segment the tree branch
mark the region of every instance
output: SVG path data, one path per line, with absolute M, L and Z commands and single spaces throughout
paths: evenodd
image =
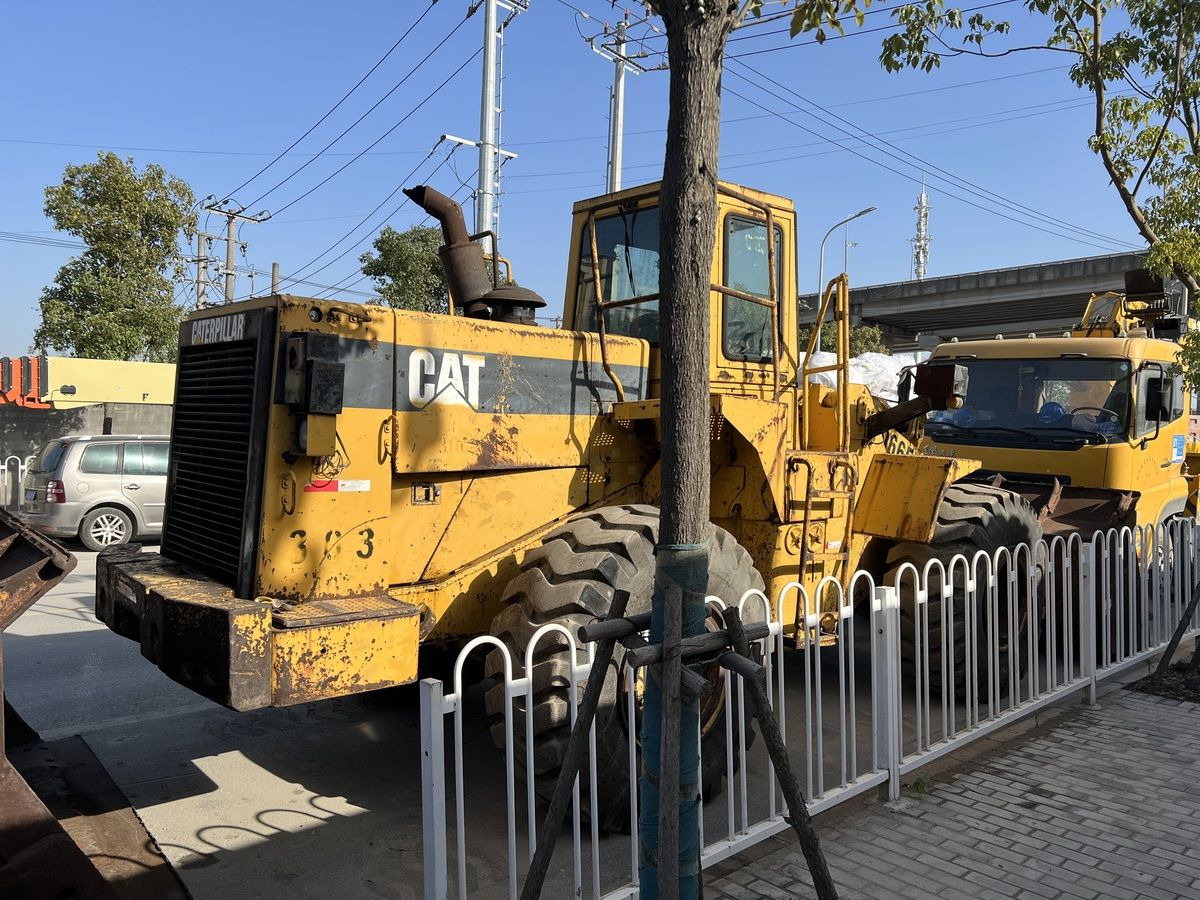
M 1146 158 L 1145 164 L 1134 185 L 1131 194 L 1135 199 L 1142 184 L 1160 151 L 1164 139 L 1174 115 L 1175 109 L 1179 101 L 1183 78 L 1183 56 L 1182 52 L 1183 32 L 1183 11 L 1181 5 L 1179 24 L 1177 29 L 1175 51 L 1175 82 L 1171 97 L 1170 103 L 1164 111 L 1164 121 L 1153 146 Z
M 1158 242 L 1158 236 L 1150 225 L 1136 200 L 1119 174 L 1106 141 L 1106 89 L 1101 64 L 1101 22 L 1103 14 L 1101 0 L 1092 0 L 1093 29 L 1090 56 L 1087 60 L 1096 102 L 1095 134 L 1097 150 L 1115 188 L 1139 231 L 1149 244 Z

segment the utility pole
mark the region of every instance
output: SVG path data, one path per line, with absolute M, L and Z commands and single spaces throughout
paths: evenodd
M 490 230 L 498 235 L 498 199 L 500 192 L 500 171 L 503 157 L 513 155 L 503 153 L 500 148 L 502 114 L 503 50 L 504 31 L 515 16 L 529 8 L 529 0 L 484 0 L 484 34 L 481 95 L 480 137 L 475 143 L 479 151 L 478 184 L 476 192 L 476 233 Z M 497 22 L 500 9 L 508 13 L 503 21 Z
M 197 308 L 203 309 L 206 305 L 206 301 L 208 278 L 208 241 L 212 236 L 197 229 L 197 265 L 196 292 Z
M 646 58 L 647 54 L 643 51 L 631 55 L 627 53 L 628 33 L 631 25 L 646 24 L 648 20 L 642 19 L 635 23 L 630 23 L 628 10 L 624 18 L 618 23 L 614 32 L 609 32 L 609 26 L 601 33 L 585 39 L 594 52 L 614 63 L 614 81 L 610 96 L 610 131 L 608 143 L 607 188 L 608 193 L 619 191 L 622 185 L 623 131 L 624 107 L 624 80 L 627 71 L 639 74 L 648 71 L 666 69 L 666 63 L 648 68 L 637 60 Z M 611 35 L 612 40 L 603 40 Z
M 224 273 L 223 302 L 228 303 L 234 299 L 234 289 L 236 273 L 234 256 L 236 241 L 236 229 L 238 221 L 256 224 L 270 219 L 270 214 L 264 211 L 254 215 L 244 215 L 245 207 L 227 208 L 218 204 L 204 207 L 206 211 L 226 217 L 226 252 Z M 242 244 L 244 253 L 246 244 Z
M 624 18 L 616 27 L 616 38 L 613 49 L 614 67 L 614 82 L 612 92 L 612 107 L 608 170 L 608 192 L 612 193 L 621 190 L 623 137 L 624 79 L 627 63 L 624 55 L 628 22 L 628 10 Z

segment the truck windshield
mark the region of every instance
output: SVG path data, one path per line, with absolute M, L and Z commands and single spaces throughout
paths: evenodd
M 925 434 L 935 441 L 984 445 L 1029 446 L 1063 449 L 1121 440 L 1128 434 L 1132 367 L 1128 360 L 1061 358 L 1053 359 L 954 359 L 969 370 L 967 393 L 963 409 L 933 412 L 926 421 Z

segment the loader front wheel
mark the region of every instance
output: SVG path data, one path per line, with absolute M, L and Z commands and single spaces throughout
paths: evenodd
M 649 505 L 606 507 L 580 515 L 551 532 L 540 546 L 530 551 L 505 594 L 505 607 L 493 621 L 491 633 L 506 643 L 512 657 L 513 677 L 522 677 L 527 645 L 538 628 L 551 622 L 563 625 L 574 635 L 579 627 L 607 613 L 616 588 L 630 592 L 626 615 L 650 612 L 660 511 Z M 606 675 L 595 722 L 599 825 L 605 830 L 623 832 L 629 829 L 629 732 L 638 725 L 627 720 L 625 650 L 618 644 Z M 534 653 L 533 762 L 537 794 L 549 798 L 564 758 L 570 734 L 569 652 L 563 639 L 549 633 L 540 640 Z M 711 525 L 708 593 L 734 604 L 749 588 L 764 588 L 748 553 L 725 530 Z M 714 691 L 701 700 L 703 789 L 705 798 L 719 794 L 726 769 L 725 697 L 721 677 L 706 673 L 715 683 Z M 492 736 L 498 747 L 504 748 L 504 659 L 497 649 L 486 658 L 486 673 L 498 681 L 486 693 L 487 712 L 493 717 Z M 525 770 L 525 700 L 520 696 L 513 704 L 514 751 L 518 773 Z M 581 795 L 586 809 L 589 777 L 586 766 L 581 774 Z M 761 613 L 753 606 L 747 608 L 747 620 L 761 619 Z M 734 715 L 734 747 L 743 717 Z M 579 663 L 586 660 L 586 647 L 580 643 Z
M 1043 534 L 1036 512 L 1024 498 L 1011 491 L 975 483 L 951 484 L 939 509 L 933 540 L 929 543 L 901 542 L 888 552 L 885 584 L 894 585 L 902 565 L 911 562 L 920 574 L 929 560 L 939 560 L 949 572 L 951 559 L 960 554 L 970 562 L 981 549 L 992 556 L 1000 547 L 1014 548 L 1023 542 L 1033 551 Z M 901 650 L 906 685 L 914 683 L 913 669 L 919 665 L 924 672 L 925 650 L 928 654 L 928 688 L 937 695 L 950 680 L 959 699 L 966 694 L 968 650 L 967 600 L 961 564 L 953 570 L 952 610 L 943 611 L 938 568 L 931 569 L 927 604 L 927 624 L 918 618 L 911 574 L 900 579 Z M 1035 617 L 1040 615 L 1040 597 L 1029 603 L 1028 590 L 1020 582 L 1016 596 L 1009 596 L 1007 561 L 1002 559 L 998 576 L 996 639 L 1000 647 L 996 675 L 1002 696 L 1007 690 L 1010 668 L 1009 646 L 1013 643 L 1020 674 L 1028 665 L 1027 633 L 1031 608 Z M 976 662 L 980 700 L 988 698 L 988 610 L 983 590 L 976 599 Z M 1009 606 L 1015 605 L 1017 630 L 1011 635 Z M 943 644 L 949 644 L 953 650 L 943 669 Z M 947 627 L 952 633 L 944 639 L 943 632 Z

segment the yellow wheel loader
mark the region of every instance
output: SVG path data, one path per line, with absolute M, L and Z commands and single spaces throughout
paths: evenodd
M 164 534 L 160 554 L 120 548 L 102 554 L 97 568 L 96 615 L 174 679 L 236 710 L 289 705 L 403 684 L 421 677 L 421 648 L 460 646 L 472 636 L 493 633 L 510 646 L 518 675 L 531 634 L 542 624 L 559 621 L 570 630 L 605 612 L 616 589 L 629 589 L 631 614 L 649 608 L 660 496 L 659 185 L 650 184 L 574 204 L 563 328 L 537 327 L 534 314 L 545 302 L 529 291 L 488 278 L 482 246 L 468 234 L 457 205 L 428 186 L 407 193 L 442 224 L 452 314 L 440 315 L 289 296 L 271 296 L 194 312 L 182 324 Z M 991 485 L 963 484 L 979 462 L 920 452 L 898 429 L 931 410 L 956 409 L 967 391 L 964 367 L 955 364 L 920 367 L 912 399 L 890 409 L 848 380 L 849 306 L 846 276 L 832 280 L 822 299 L 819 321 L 833 320 L 838 336 L 837 363 L 821 368 L 811 361 L 818 328 L 804 347 L 797 340 L 795 208 L 783 198 L 722 182 L 710 294 L 711 546 L 709 590 L 732 602 L 753 586 L 776 598 L 787 582 L 800 581 L 808 593 L 784 592 L 776 613 L 799 643 L 812 614 L 821 623 L 809 637 L 832 642 L 841 605 L 834 591 L 815 589 L 826 575 L 845 587 L 858 567 L 884 577 L 891 562 L 1039 538 L 1036 518 L 1021 496 Z M 565 648 L 549 641 L 535 658 L 537 767 L 548 780 L 557 771 L 569 726 Z M 615 677 L 599 714 L 600 778 L 615 790 L 600 813 L 607 826 L 626 810 L 627 728 L 618 698 L 625 679 Z M 711 796 L 724 770 L 724 729 L 704 746 Z M 718 685 L 703 719 L 709 729 L 724 701 Z M 810 376 L 832 368 L 838 377 L 834 388 L 814 383 Z M 502 687 L 487 697 L 490 711 L 501 711 Z M 503 664 L 495 652 L 485 664 L 495 674 Z
M 1173 309 L 1160 281 L 1141 269 L 1126 274 L 1126 290 L 1092 295 L 1080 323 L 1061 336 L 945 342 L 934 351 L 928 364 L 961 364 L 969 373 L 969 388 L 961 409 L 934 412 L 924 424 L 923 449 L 977 458 L 983 466 L 969 478 L 1020 492 L 1034 507 L 1047 534 L 1078 532 L 1088 539 L 1094 531 L 1113 527 L 1156 525 L 1178 515 L 1195 515 L 1196 479 L 1186 471 L 1191 396 L 1179 367 L 1179 336 L 1189 322 L 1183 310 Z

